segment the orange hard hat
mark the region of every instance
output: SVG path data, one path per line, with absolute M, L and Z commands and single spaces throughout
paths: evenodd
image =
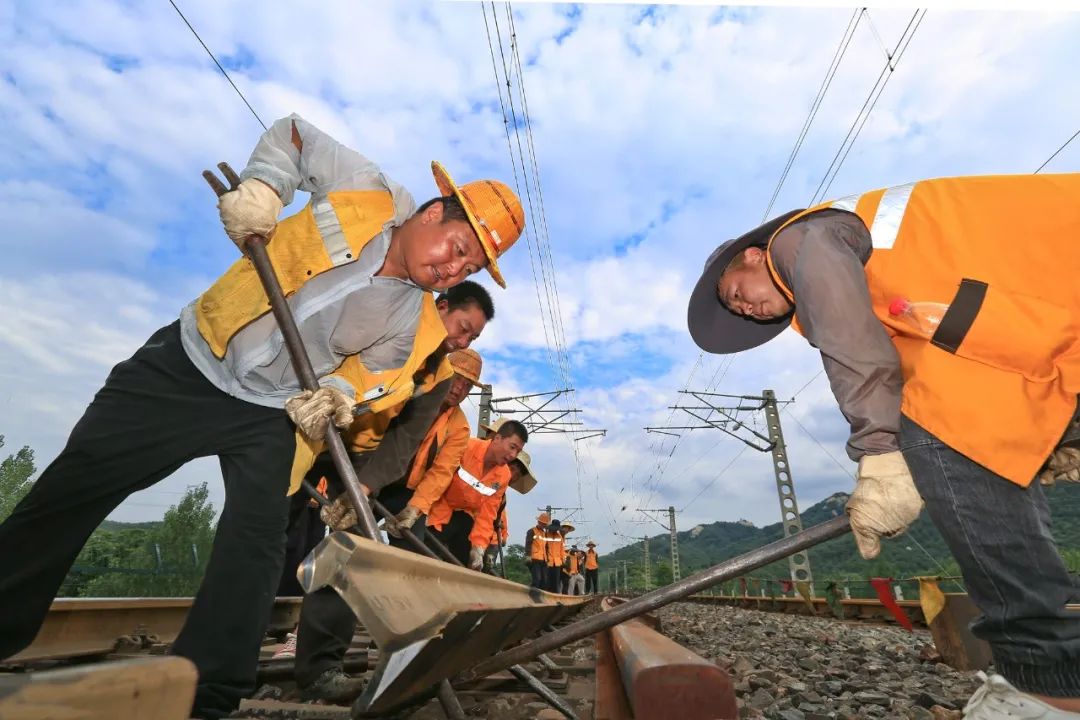
M 477 235 L 488 259 L 488 272 L 501 287 L 506 288 L 505 282 L 496 262 L 519 238 L 525 227 L 525 218 L 519 198 L 506 184 L 493 180 L 478 180 L 458 186 L 439 162 L 432 161 L 432 170 L 436 184 L 442 196 L 453 196 L 460 202 L 474 231 Z

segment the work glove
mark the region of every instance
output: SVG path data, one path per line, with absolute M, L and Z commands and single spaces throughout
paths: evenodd
M 401 538 L 402 536 L 401 530 L 406 529 L 411 529 L 417 520 L 422 514 L 419 509 L 411 505 L 406 505 L 406 507 L 395 516 L 392 521 L 386 524 L 387 532 L 394 537 Z
M 238 188 L 219 197 L 218 204 L 219 214 L 227 235 L 231 238 L 242 252 L 246 251 L 244 243 L 247 238 L 254 235 L 261 236 L 269 240 L 275 231 L 278 217 L 282 210 L 283 204 L 275 191 L 268 185 L 258 179 L 250 178 L 241 182 Z
M 923 506 L 923 502 L 915 486 L 909 469 L 901 452 L 894 451 L 878 455 L 865 455 L 859 463 L 855 489 L 846 506 L 858 550 L 861 556 L 867 560 L 875 558 L 880 552 L 880 539 L 893 537 L 903 533 L 918 516 Z
M 342 494 L 327 505 L 323 506 L 320 511 L 320 518 L 327 526 L 336 531 L 348 530 L 357 524 L 358 518 L 351 503 L 346 495 Z
M 1038 477 L 1041 484 L 1047 486 L 1052 486 L 1057 481 L 1080 482 L 1080 449 L 1073 447 L 1066 446 L 1057 448 L 1051 455 Z
M 318 441 L 325 439 L 329 417 L 333 417 L 334 426 L 343 430 L 350 425 L 354 418 L 352 410 L 354 403 L 344 392 L 332 387 L 322 387 L 316 391 L 306 390 L 286 401 L 285 409 L 289 417 L 309 439 Z
M 472 546 L 470 550 L 469 563 L 469 568 L 478 571 L 483 569 L 483 559 L 486 548 L 482 546 Z

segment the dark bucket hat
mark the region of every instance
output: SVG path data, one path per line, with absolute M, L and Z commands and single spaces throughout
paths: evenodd
M 756 321 L 731 312 L 720 301 L 716 292 L 716 286 L 721 274 L 738 254 L 749 247 L 765 247 L 772 236 L 786 221 L 803 210 L 795 210 L 771 220 L 737 238 L 721 244 L 707 259 L 704 270 L 693 291 L 688 304 L 687 318 L 689 331 L 696 344 L 704 351 L 716 354 L 729 354 L 743 351 L 762 345 L 778 335 L 791 323 L 790 315 L 770 321 Z

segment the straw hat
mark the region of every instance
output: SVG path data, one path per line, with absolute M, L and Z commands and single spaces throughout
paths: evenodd
M 482 357 L 474 350 L 468 348 L 451 352 L 447 357 L 456 374 L 468 379 L 475 386 L 480 386 L 479 380 L 482 368 Z
M 453 196 L 461 203 L 472 227 L 479 239 L 488 260 L 487 270 L 498 284 L 505 289 L 506 285 L 496 260 L 515 243 L 525 228 L 525 219 L 520 200 L 510 188 L 501 182 L 492 180 L 473 181 L 460 186 L 456 185 L 444 167 L 438 161 L 432 161 L 432 170 L 435 182 L 442 196 Z
M 596 543 L 591 540 L 586 543 L 587 548 L 588 547 L 596 547 Z
M 526 451 L 520 450 L 515 461 L 521 464 L 524 469 L 523 473 L 509 482 L 509 487 L 522 494 L 527 494 L 537 485 L 538 481 L 531 472 L 531 458 Z
M 566 523 L 562 523 L 558 530 L 564 534 L 564 536 L 572 532 L 576 529 L 573 525 Z

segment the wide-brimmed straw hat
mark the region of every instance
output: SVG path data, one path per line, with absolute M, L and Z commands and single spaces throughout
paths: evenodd
M 473 229 L 480 241 L 488 260 L 487 271 L 502 288 L 507 286 L 496 262 L 519 238 L 525 227 L 525 219 L 520 200 L 512 190 L 503 183 L 493 180 L 478 180 L 458 186 L 440 162 L 432 161 L 432 170 L 435 182 L 442 196 L 453 196 L 460 202 Z
M 532 490 L 537 485 L 538 481 L 531 472 L 531 458 L 526 451 L 520 450 L 515 461 L 523 466 L 524 470 L 520 475 L 509 482 L 509 487 L 522 494 L 526 494 Z
M 479 381 L 482 369 L 482 357 L 474 350 L 466 348 L 452 352 L 447 357 L 456 374 L 468 379 L 475 386 L 480 386 Z

